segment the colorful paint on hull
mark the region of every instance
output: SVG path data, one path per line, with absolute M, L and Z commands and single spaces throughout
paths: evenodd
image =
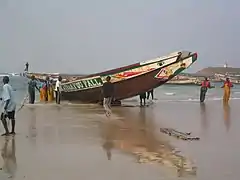
M 89 102 L 93 103 L 97 102 L 102 101 L 103 98 L 101 93 L 101 89 L 104 82 L 107 76 L 111 76 L 111 80 L 114 84 L 116 92 L 115 93 L 115 99 L 120 100 L 132 97 L 137 95 L 141 93 L 157 87 L 165 83 L 179 73 L 190 66 L 190 65 L 196 61 L 197 57 L 196 53 L 187 52 L 183 57 L 183 52 L 177 52 L 169 55 L 151 60 L 136 64 L 108 71 L 101 73 L 91 75 L 80 78 L 78 80 L 65 83 L 64 82 L 62 86 L 63 92 L 63 98 L 67 100 L 76 101 Z
M 111 77 L 111 82 L 116 83 L 114 82 L 118 82 L 139 76 L 155 70 L 169 65 L 177 61 L 177 59 L 179 56 L 178 52 L 165 59 L 161 58 L 156 58 L 154 62 L 153 60 L 146 61 L 143 63 L 139 63 L 132 67 L 121 69 L 122 68 L 116 69 L 114 72 L 113 70 L 108 72 L 109 71 L 98 74 L 90 75 L 86 78 L 93 78 L 101 77 L 102 81 L 105 82 L 106 77 L 109 76 Z M 76 84 L 80 81 L 84 80 L 85 78 L 82 78 L 75 81 L 73 81 L 66 83 L 63 84 L 63 89 L 66 89 L 65 86 L 69 86 L 69 84 L 74 84 L 72 85 L 70 86 L 76 86 L 75 83 Z M 82 89 L 76 88 L 72 88 L 71 91 L 78 91 Z

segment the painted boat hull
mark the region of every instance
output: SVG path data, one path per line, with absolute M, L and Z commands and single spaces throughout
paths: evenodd
M 104 72 L 81 77 L 77 77 L 75 76 L 77 80 L 67 82 L 62 84 L 62 88 L 63 90 L 62 95 L 63 99 L 71 101 L 79 101 L 89 103 L 97 103 L 102 101 L 103 97 L 101 92 L 102 88 L 102 84 L 104 83 L 107 76 L 111 76 L 111 80 L 114 85 L 115 89 L 115 99 L 120 100 L 136 96 L 151 89 L 156 88 L 164 84 L 178 74 L 184 70 L 192 65 L 197 59 L 197 54 L 183 51 L 170 54 L 170 55 L 139 63 Z M 40 76 L 38 75 L 37 79 L 41 80 Z M 32 75 L 30 72 L 28 76 Z M 68 77 L 70 80 L 71 76 Z

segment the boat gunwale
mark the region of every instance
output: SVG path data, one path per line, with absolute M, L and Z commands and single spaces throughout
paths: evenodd
M 181 56 L 179 55 L 181 54 L 174 56 L 166 58 L 167 59 L 163 59 L 156 61 L 145 64 L 140 65 L 140 63 L 136 63 L 136 66 L 117 72 L 113 72 L 112 74 L 113 74 L 118 73 L 124 72 L 125 71 L 132 70 L 138 68 L 139 68 L 150 65 L 156 63 L 161 62 L 159 61 L 164 61 L 177 57 Z M 63 83 L 61 84 L 63 85 L 79 82 L 79 81 L 91 79 L 96 78 L 100 78 L 104 76 L 111 75 L 111 74 L 104 74 L 106 73 L 104 72 L 108 72 L 106 71 L 101 73 L 97 73 L 99 74 L 95 76 L 94 75 L 90 75 L 82 77 L 76 80 L 71 81 Z M 159 68 L 153 69 L 152 70 L 139 74 L 138 74 L 129 78 L 129 79 L 134 78 L 137 76 L 143 75 L 149 73 L 147 72 L 151 72 L 157 69 L 159 69 L 164 68 L 173 64 L 179 61 L 178 60 L 177 58 L 175 61 L 169 64 L 168 64 L 161 66 L 157 67 Z M 121 68 L 116 68 L 118 69 L 109 70 L 111 71 L 121 69 Z M 119 81 L 115 82 L 112 83 L 118 83 Z M 125 80 L 129 80 L 127 79 L 122 79 Z M 187 56 L 185 59 L 188 58 Z M 191 56 L 190 54 L 189 57 Z M 133 65 L 128 65 L 131 66 Z M 124 66 L 127 67 L 129 66 Z M 121 67 L 123 68 L 125 67 Z
M 155 85 L 150 88 L 140 91 L 137 94 L 133 95 L 125 95 L 124 97 L 120 96 L 121 97 L 116 97 L 115 101 L 116 100 L 121 100 L 129 98 L 135 96 L 140 93 L 143 92 L 145 92 L 153 88 L 155 89 L 156 88 L 164 84 L 173 78 L 177 74 L 179 74 L 179 70 L 181 72 L 186 69 L 190 67 L 197 59 L 194 58 L 194 56 L 196 55 L 192 54 L 187 57 L 188 58 L 182 59 L 185 60 L 191 58 L 191 64 L 185 68 L 181 67 L 174 72 L 174 74 L 170 75 L 168 79 L 157 80 L 160 82 L 156 83 L 155 84 Z M 67 95 L 74 93 L 81 93 L 82 95 L 85 93 L 96 93 L 96 90 L 95 92 L 91 92 L 98 89 L 101 89 L 101 86 L 96 87 L 87 89 L 80 90 L 80 89 L 73 91 L 64 91 L 63 93 L 64 96 Z M 94 100 L 89 101 L 89 100 L 77 100 L 79 101 L 87 103 L 95 103 L 100 102 L 104 99 L 100 96 L 102 95 L 99 95 L 99 98 Z M 131 81 L 136 78 L 143 78 L 140 76 L 146 76 L 143 74 L 138 76 L 137 76 L 134 78 L 129 79 L 129 81 Z M 152 72 L 146 72 L 149 74 L 153 73 L 155 70 L 156 74 L 159 70 L 160 69 L 156 69 Z M 116 84 L 120 84 L 124 83 L 124 81 L 120 81 Z M 70 99 L 66 98 L 71 101 L 77 101 L 71 98 Z M 171 65 L 173 65 L 179 62 L 176 62 Z M 100 92 L 99 90 L 98 94 Z
M 163 56 L 154 58 L 151 60 L 146 60 L 149 61 L 153 61 L 148 63 L 142 64 L 140 64 L 144 62 L 145 61 L 136 63 L 130 65 L 124 66 L 117 68 L 109 70 L 104 71 L 99 73 L 94 73 L 80 78 L 85 78 L 93 76 L 106 76 L 110 74 L 115 73 L 115 71 L 119 71 L 119 73 L 132 69 L 141 67 L 155 63 L 160 61 L 164 61 L 169 59 L 177 57 L 181 55 L 181 52 L 178 52 L 178 54 L 170 56 Z M 167 58 L 162 58 L 165 57 Z
M 117 73 L 120 73 L 128 70 L 142 67 L 153 64 L 154 63 L 161 61 L 165 61 L 169 59 L 181 56 L 181 52 L 184 52 L 182 51 L 177 51 L 165 56 L 161 56 L 148 60 L 136 63 L 129 65 L 124 66 L 117 68 L 104 71 L 99 73 L 95 73 L 87 75 L 81 75 L 83 76 L 77 75 L 66 75 L 59 73 L 38 73 L 28 72 L 25 74 L 32 76 L 30 75 L 41 76 L 62 76 L 77 77 L 78 79 L 70 81 L 63 83 L 64 84 L 70 83 L 73 82 L 82 81 L 80 80 L 90 78 L 96 76 L 105 76 L 110 75 L 118 72 L 114 72 L 116 71 L 120 71 Z M 147 62 L 147 61 L 152 61 L 148 63 L 145 63 L 143 62 Z M 142 63 L 144 63 L 144 64 L 140 64 Z M 191 56 L 190 54 L 189 56 Z M 163 67 L 165 67 L 164 65 Z
M 112 82 L 113 84 L 120 83 L 123 81 L 125 81 L 141 76 L 146 75 L 154 71 L 159 70 L 172 65 L 179 62 L 179 60 L 177 60 L 173 62 L 164 66 L 160 67 L 157 68 L 150 71 L 144 72 L 146 73 L 138 74 L 130 78 L 121 80 L 122 81 Z M 78 92 L 86 91 L 92 89 L 102 87 L 102 84 L 101 86 L 97 86 L 84 89 L 80 89 L 72 90 L 69 91 L 63 90 L 65 93 Z M 79 79 L 74 81 L 64 83 L 61 85 L 72 84 L 70 83 L 75 83 L 82 80 L 83 79 Z M 191 57 L 193 58 L 193 57 L 195 53 L 193 53 L 183 59 L 181 60 L 185 60 Z M 196 61 L 194 61 L 186 68 L 188 68 Z M 176 75 L 175 73 L 171 79 L 178 74 L 180 73 L 177 73 Z M 101 76 L 97 76 L 99 77 L 95 77 L 97 78 L 101 78 Z M 158 62 L 154 62 L 152 63 L 156 63 Z M 166 81 L 166 82 L 170 80 L 170 79 Z M 92 78 L 90 77 L 89 77 L 90 79 Z M 182 69 L 181 72 L 183 71 Z M 184 69 L 186 69 L 185 67 Z

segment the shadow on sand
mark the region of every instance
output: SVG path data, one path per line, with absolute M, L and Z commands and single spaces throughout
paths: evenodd
M 115 121 L 107 120 L 101 128 L 102 133 L 103 145 L 103 149 L 105 150 L 108 160 L 112 160 L 110 159 L 113 158 L 112 150 L 116 149 L 120 150 L 125 153 L 135 155 L 137 163 L 154 163 L 164 165 L 171 168 L 176 169 L 177 174 L 180 176 L 186 175 L 187 174 L 196 175 L 196 168 L 191 161 L 178 152 L 173 147 L 157 134 L 155 132 L 155 125 L 153 121 L 147 114 L 152 110 L 148 108 L 139 108 L 137 112 L 127 109 L 122 109 L 118 108 L 115 112 L 120 116 L 124 117 L 124 119 L 120 121 Z
M 15 138 L 13 137 L 5 137 L 4 140 L 3 145 L 1 150 L 1 154 L 3 161 L 3 167 L 1 169 L 8 177 L 9 178 L 14 179 L 16 173 L 17 167 L 15 152 L 16 150 L 15 142 Z

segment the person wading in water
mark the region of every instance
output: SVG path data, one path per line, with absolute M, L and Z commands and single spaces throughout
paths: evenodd
M 147 99 L 149 100 L 151 94 L 152 101 L 153 99 L 154 101 L 153 89 L 152 89 L 148 91 L 147 94 Z
M 15 117 L 16 103 L 13 96 L 13 90 L 11 86 L 11 85 L 7 84 L 9 83 L 9 78 L 8 76 L 4 76 L 3 80 L 4 86 L 3 85 L 2 95 L 1 99 L 3 103 L 3 107 L 1 115 L 1 120 L 5 130 L 5 133 L 1 135 L 4 136 L 11 134 L 15 135 Z M 7 122 L 7 118 L 11 120 L 12 130 L 10 134 L 9 132 Z
M 142 93 L 138 96 L 140 96 L 140 105 L 141 107 L 146 105 L 146 92 Z M 143 106 L 142 102 L 143 100 L 144 104 Z
M 37 87 L 37 83 L 35 79 L 35 78 L 34 74 L 32 77 L 31 75 L 31 79 L 28 84 L 28 88 L 29 98 L 29 102 L 30 104 L 34 104 L 35 102 L 35 87 L 40 93 L 40 89 Z
M 63 77 L 59 76 L 57 82 L 56 80 L 55 89 L 55 93 L 56 103 L 59 104 L 60 104 L 61 98 L 61 84 L 62 78 Z
M 106 112 L 106 116 L 109 117 L 111 114 L 111 103 L 114 98 L 114 85 L 110 82 L 111 78 L 110 76 L 107 76 L 106 81 L 103 85 L 103 87 L 102 91 L 104 99 L 103 101 L 103 105 Z
M 205 98 L 208 88 L 211 88 L 210 82 L 209 82 L 207 77 L 206 76 L 204 81 L 202 81 L 200 91 L 200 101 L 201 103 L 205 101 Z
M 232 89 L 233 85 L 230 81 L 229 78 L 226 78 L 226 79 L 222 87 L 220 88 L 224 88 L 223 102 L 225 106 L 226 105 L 228 104 L 231 92 L 231 87 Z

